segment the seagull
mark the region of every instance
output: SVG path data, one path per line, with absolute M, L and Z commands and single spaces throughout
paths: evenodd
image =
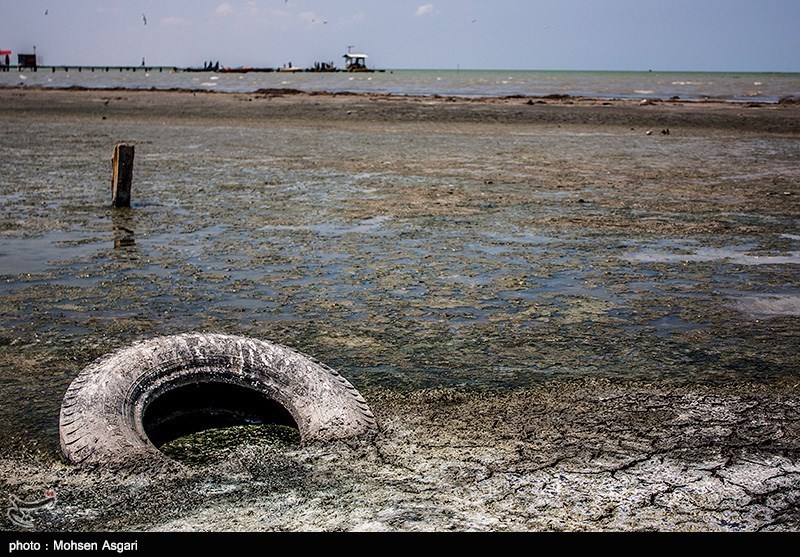
M 147 25 L 147 19 L 145 14 L 142 14 L 142 17 L 144 25 Z

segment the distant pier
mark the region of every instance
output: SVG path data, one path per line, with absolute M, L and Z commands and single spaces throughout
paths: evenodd
M 215 70 L 197 68 L 170 66 L 98 66 L 76 65 L 49 65 L 27 66 L 12 65 L 8 67 L 8 71 L 29 72 L 49 72 L 53 73 L 60 72 L 93 72 L 97 73 L 106 72 L 171 72 L 175 73 L 182 72 L 231 73 L 270 72 L 279 71 L 273 68 L 222 68 Z
M 48 65 L 26 66 L 16 66 L 12 65 L 8 69 L 23 72 L 37 72 L 39 71 L 55 73 L 58 71 L 68 72 L 73 71 L 81 72 L 85 71 L 90 72 L 134 72 L 138 71 L 151 72 L 157 71 L 158 72 L 175 72 L 186 71 L 189 69 L 170 66 L 97 66 L 75 65 L 58 65 L 54 66 Z
M 91 73 L 114 72 L 144 72 L 148 73 L 159 72 L 168 72 L 179 73 L 183 72 L 206 73 L 260 73 L 292 71 L 296 72 L 327 73 L 355 71 L 370 72 L 384 72 L 384 70 L 375 70 L 363 68 L 358 70 L 331 68 L 322 69 L 318 68 L 288 68 L 254 67 L 226 68 L 213 69 L 190 67 L 164 66 L 114 66 L 70 65 L 39 65 L 35 66 L 17 65 L 11 65 L 0 68 L 3 71 L 32 72 L 87 72 Z

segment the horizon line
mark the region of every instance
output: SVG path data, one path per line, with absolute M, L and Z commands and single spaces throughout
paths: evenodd
M 800 74 L 800 69 L 793 70 L 712 69 L 657 69 L 653 68 L 643 69 L 615 69 L 611 68 L 603 69 L 527 68 L 514 68 L 442 67 L 436 68 L 414 67 L 384 67 L 372 66 L 370 70 L 387 72 L 396 71 L 469 71 L 506 72 L 562 72 L 585 73 L 651 73 L 656 74 L 681 73 L 746 74 Z M 203 66 L 149 63 L 143 66 L 139 63 L 129 64 L 43 63 L 45 64 L 36 64 L 38 68 L 66 67 L 97 68 L 129 68 L 133 67 L 190 69 L 199 69 Z M 280 65 L 275 66 L 237 65 L 220 65 L 220 68 L 232 69 L 247 68 L 280 69 Z M 30 67 L 11 63 L 10 68 L 18 69 L 22 68 L 30 69 Z M 300 69 L 308 69 L 314 66 L 295 66 Z

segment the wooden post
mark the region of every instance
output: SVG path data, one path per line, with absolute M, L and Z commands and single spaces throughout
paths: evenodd
M 112 203 L 114 207 L 130 207 L 132 176 L 133 178 L 134 145 L 121 143 L 116 145 L 114 151 L 112 161 L 113 174 L 112 177 Z

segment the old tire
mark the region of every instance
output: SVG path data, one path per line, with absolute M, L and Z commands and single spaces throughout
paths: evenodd
M 60 411 L 60 440 L 62 451 L 68 460 L 75 463 L 109 463 L 163 457 L 156 445 L 178 436 L 187 426 L 194 431 L 205 429 L 204 424 L 248 423 L 276 419 L 273 423 L 287 423 L 296 426 L 304 443 L 345 439 L 369 435 L 377 430 L 374 416 L 363 398 L 351 384 L 334 370 L 284 346 L 245 337 L 196 333 L 156 338 L 136 344 L 96 360 L 82 371 L 67 390 Z

